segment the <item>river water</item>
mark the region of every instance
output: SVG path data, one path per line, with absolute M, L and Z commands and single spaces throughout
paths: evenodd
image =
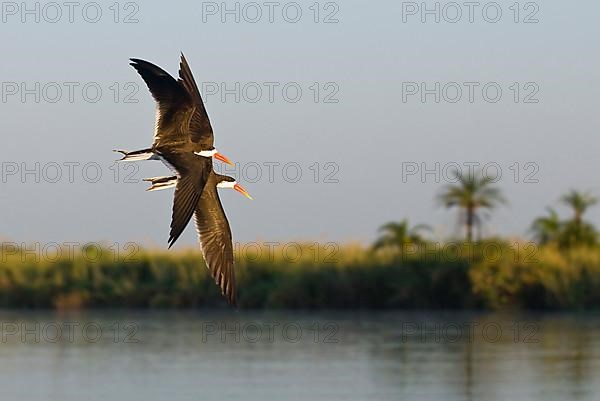
M 17 311 L 0 311 L 0 400 L 71 401 L 121 400 L 125 401 L 252 400 L 262 401 L 337 400 L 520 400 L 600 400 L 600 314 L 514 314 L 445 312 L 245 312 L 201 311 L 95 311 L 72 313 Z

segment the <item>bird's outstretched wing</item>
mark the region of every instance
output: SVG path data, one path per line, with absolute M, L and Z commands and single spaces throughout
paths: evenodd
M 195 155 L 192 153 L 176 153 L 162 155 L 173 168 L 178 172 L 178 178 L 175 190 L 169 239 L 169 248 L 173 245 L 180 236 L 189 222 L 196 208 L 206 184 L 212 169 L 212 163 L 211 159 Z
M 226 298 L 230 304 L 236 305 L 236 287 L 232 238 L 230 227 L 220 201 L 214 180 L 209 179 L 209 183 L 207 184 L 197 205 L 195 212 L 195 219 L 196 227 L 199 237 L 202 252 L 206 263 L 210 273 Z
M 194 143 L 198 143 L 208 147 L 213 145 L 214 140 L 212 127 L 207 113 L 199 90 L 187 61 L 182 52 L 181 56 L 179 74 L 179 81 L 186 91 L 192 100 L 194 108 L 190 121 L 189 127 L 191 139 Z
M 176 148 L 190 141 L 188 132 L 189 122 L 194 110 L 193 101 L 189 94 L 179 81 L 175 80 L 171 75 L 159 67 L 149 62 L 138 59 L 131 59 L 131 64 L 137 71 L 144 80 L 157 104 L 156 122 L 154 143 L 153 147 L 158 148 L 166 146 L 170 148 Z

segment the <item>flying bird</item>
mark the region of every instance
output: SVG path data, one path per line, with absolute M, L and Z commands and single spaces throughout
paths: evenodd
M 229 224 L 217 192 L 217 188 L 233 188 L 248 198 L 252 199 L 248 192 L 232 177 L 221 175 L 211 171 L 199 201 L 195 207 L 194 214 L 196 229 L 199 239 L 203 256 L 209 270 L 213 278 L 230 304 L 236 305 L 236 290 L 232 236 Z M 178 176 L 169 177 L 156 177 L 143 180 L 150 182 L 151 186 L 147 191 L 153 191 L 170 188 L 178 185 Z
M 123 160 L 130 161 L 156 159 L 160 160 L 177 174 L 178 179 L 176 184 L 168 244 L 170 248 L 180 236 L 190 220 L 199 201 L 203 190 L 212 170 L 212 157 L 231 164 L 229 160 L 218 152 L 214 145 L 213 131 L 198 88 L 186 59 L 182 53 L 178 80 L 159 67 L 147 61 L 133 58 L 131 64 L 143 78 L 157 104 L 156 123 L 154 141 L 150 149 L 132 152 L 118 151 L 124 154 Z
M 166 189 L 175 187 L 177 183 L 178 177 L 176 176 L 168 176 L 166 177 L 155 177 L 151 178 L 143 179 L 143 181 L 151 183 L 151 186 L 146 191 L 154 191 Z M 213 172 L 217 177 L 217 188 L 230 188 L 234 189 L 253 201 L 253 198 L 249 194 L 235 179 L 231 177 L 218 174 Z
M 153 97 L 157 103 L 156 124 L 154 142 L 151 148 L 135 151 L 114 150 L 124 155 L 121 161 L 160 160 L 168 163 L 163 154 L 166 148 L 176 152 L 190 151 L 202 157 L 213 158 L 232 165 L 231 161 L 214 147 L 214 140 L 213 131 L 199 91 L 186 58 L 181 53 L 179 76 L 177 80 L 164 70 L 152 63 L 143 60 L 132 58 L 130 65 L 135 68 L 147 85 Z

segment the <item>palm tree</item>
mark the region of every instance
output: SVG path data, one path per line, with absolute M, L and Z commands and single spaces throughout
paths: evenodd
M 594 205 L 598 202 L 598 199 L 589 193 L 583 193 L 575 190 L 571 190 L 568 194 L 564 195 L 561 199 L 563 203 L 569 206 L 573 209 L 574 213 L 573 223 L 577 226 L 581 225 L 583 215 L 588 208 Z
M 390 247 L 403 249 L 404 245 L 413 244 L 423 244 L 425 241 L 419 232 L 431 229 L 426 225 L 417 225 L 411 228 L 407 219 L 405 219 L 400 222 L 391 222 L 384 225 L 378 230 L 383 233 L 382 234 L 375 243 L 373 247 L 376 250 L 383 248 Z
M 595 227 L 591 224 L 583 221 L 583 214 L 592 206 L 598 203 L 598 199 L 588 192 L 583 192 L 572 190 L 561 198 L 562 202 L 573 209 L 573 219 L 565 224 L 560 239 L 561 246 L 568 247 L 579 245 L 586 245 L 591 246 L 597 244 L 598 240 L 598 235 Z
M 558 240 L 563 226 L 556 211 L 549 207 L 545 209 L 548 211 L 548 216 L 537 217 L 532 224 L 531 230 L 534 234 L 535 240 L 542 245 Z
M 559 245 L 564 248 L 567 248 L 577 246 L 595 246 L 598 242 L 598 233 L 595 227 L 591 224 L 584 221 L 577 223 L 574 221 L 568 221 L 561 230 L 561 234 L 559 240 Z
M 466 229 L 466 240 L 471 243 L 473 236 L 473 226 L 481 221 L 477 211 L 480 209 L 486 209 L 490 210 L 494 208 L 498 205 L 506 202 L 499 189 L 492 186 L 493 182 L 492 178 L 485 176 L 480 172 L 471 172 L 464 176 L 460 171 L 456 170 L 453 173 L 456 180 L 457 184 L 448 185 L 444 191 L 439 195 L 439 199 L 445 208 L 458 207 L 464 210 L 464 222 Z

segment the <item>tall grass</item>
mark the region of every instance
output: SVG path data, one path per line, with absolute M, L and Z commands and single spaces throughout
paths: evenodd
M 552 247 L 528 249 L 524 244 L 511 244 L 496 240 L 473 246 L 466 244 L 428 244 L 424 247 L 374 252 L 360 245 L 308 244 L 284 245 L 276 247 L 261 245 L 237 249 L 236 267 L 240 308 L 570 308 L 592 308 L 600 305 L 600 248 L 584 248 L 561 251 Z M 109 307 L 182 308 L 224 305 L 224 301 L 205 266 L 200 252 L 194 248 L 174 252 L 140 249 L 132 255 L 119 256 L 107 249 L 90 257 L 86 253 L 49 258 L 26 251 L 0 247 L 0 307 L 57 308 Z
M 538 248 L 532 259 L 521 257 L 504 257 L 494 261 L 485 260 L 469 269 L 474 293 L 484 300 L 484 304 L 491 308 L 502 308 L 507 307 L 522 308 L 587 309 L 600 307 L 600 249 L 593 247 L 585 247 L 562 250 L 552 246 Z

